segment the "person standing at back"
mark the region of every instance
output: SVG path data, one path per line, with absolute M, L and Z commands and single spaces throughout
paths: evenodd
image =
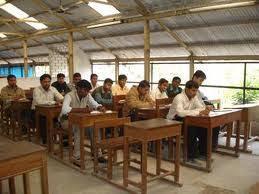
M 97 84 L 98 80 L 98 75 L 93 73 L 92 75 L 91 73 L 90 79 L 92 90 L 91 88 L 90 93 L 92 93 L 95 89 L 99 87 L 98 82 Z

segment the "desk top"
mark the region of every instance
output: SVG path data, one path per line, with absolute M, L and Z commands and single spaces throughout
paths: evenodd
M 224 109 L 220 110 L 215 110 L 210 112 L 208 116 L 187 116 L 190 117 L 205 118 L 212 118 L 228 114 L 238 112 L 242 110 L 240 109 Z
M 161 118 L 155 118 L 157 119 L 152 119 L 148 120 L 138 121 L 130 123 L 125 124 L 125 126 L 132 127 L 145 130 L 153 129 L 155 128 L 166 127 L 178 125 L 182 125 L 182 122 L 175 121 Z
M 249 104 L 242 104 L 230 106 L 228 107 L 223 107 L 226 109 L 240 109 L 251 108 L 259 106 L 259 103 L 253 103 Z
M 37 104 L 39 105 L 35 105 L 35 107 L 46 108 L 60 108 L 63 106 L 59 105 L 55 105 L 57 104 L 52 105 L 42 104 Z
M 146 107 L 144 108 L 139 108 L 138 110 L 142 111 L 149 110 L 156 110 L 156 107 Z M 167 104 L 169 105 L 159 106 L 159 109 L 169 109 L 171 105 L 172 104 Z
M 0 137 L 0 162 L 7 161 L 5 160 L 10 160 L 28 155 L 37 152 L 44 151 L 47 149 L 45 148 L 27 141 L 14 142 L 8 139 L 1 136 Z
M 105 113 L 97 111 L 95 113 L 94 111 L 91 113 L 69 113 L 69 116 L 74 116 L 83 118 L 84 117 L 95 117 L 101 115 L 115 114 L 119 113 L 115 111 L 111 111 L 107 112 L 107 110 Z

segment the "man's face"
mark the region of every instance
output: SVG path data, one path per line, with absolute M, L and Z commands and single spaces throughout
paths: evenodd
M 186 88 L 185 91 L 186 94 L 189 99 L 190 99 L 194 98 L 197 93 L 198 89 L 196 88 L 190 88 L 192 89 Z
M 174 88 L 178 88 L 181 82 L 179 79 L 174 80 L 172 81 L 172 85 Z
M 111 91 L 112 85 L 111 83 L 105 83 L 103 86 L 104 89 L 107 93 L 107 91 Z
M 87 96 L 89 92 L 89 90 L 85 88 L 77 88 L 77 93 L 79 97 L 79 98 L 83 98 Z
M 193 82 L 194 80 L 197 84 L 198 83 L 199 86 L 201 86 L 204 80 L 203 78 L 194 76 L 193 78 Z
M 168 87 L 168 82 L 165 82 L 163 83 L 158 86 L 160 90 L 164 92 L 164 90 L 165 92 Z
M 98 77 L 97 76 L 93 76 L 91 80 L 91 83 L 94 85 L 96 85 L 98 80 Z
M 46 78 L 40 82 L 42 87 L 46 90 L 48 90 L 50 86 L 51 80 L 48 78 Z
M 58 83 L 63 84 L 64 82 L 64 77 L 61 77 L 57 78 Z
M 139 87 L 138 86 L 138 90 L 139 94 L 144 96 L 148 94 L 149 93 L 149 89 L 151 88 L 147 87 L 143 87 L 145 88 Z
M 125 87 L 126 83 L 127 83 L 127 79 L 120 79 L 122 80 L 118 80 L 118 85 L 119 83 L 120 87 L 123 87 L 121 88 Z
M 8 85 L 11 87 L 15 87 L 17 82 L 16 79 L 17 78 L 10 78 L 8 81 Z
M 78 76 L 73 78 L 73 82 L 74 84 L 78 83 L 81 79 L 81 76 Z

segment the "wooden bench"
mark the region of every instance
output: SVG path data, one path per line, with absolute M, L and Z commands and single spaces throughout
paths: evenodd
M 123 136 L 119 137 L 115 137 L 111 138 L 98 140 L 99 138 L 99 131 L 102 129 L 109 128 L 113 128 L 114 131 L 120 127 L 123 127 L 125 123 L 130 123 L 130 118 L 126 117 L 124 118 L 118 118 L 110 120 L 107 120 L 95 122 L 94 127 L 94 175 L 98 174 L 98 170 L 106 173 L 107 175 L 107 179 L 111 181 L 112 177 L 113 165 L 123 163 L 121 162 L 117 162 L 117 151 L 119 150 L 123 150 L 124 141 L 124 137 Z M 98 153 L 99 149 L 108 151 L 107 152 L 107 168 L 99 167 L 98 162 Z M 131 140 L 129 144 L 135 144 L 139 142 L 140 141 L 135 140 Z

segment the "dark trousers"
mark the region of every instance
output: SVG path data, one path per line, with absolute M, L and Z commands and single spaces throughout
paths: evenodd
M 40 115 L 38 119 L 39 119 L 39 124 L 40 136 L 42 139 L 42 143 L 45 144 L 47 143 L 47 123 L 46 118 L 47 117 L 43 116 Z M 36 122 L 35 114 L 35 110 L 31 110 L 30 115 L 31 113 L 31 117 L 32 123 L 33 121 L 36 125 L 35 121 Z
M 207 156 L 207 130 L 206 128 L 191 126 L 189 126 L 187 130 L 188 130 L 188 134 L 187 138 L 188 140 L 187 144 L 188 150 L 188 158 L 191 159 L 196 158 L 200 155 L 203 156 Z M 212 148 L 214 149 L 217 147 L 218 143 L 218 138 L 220 127 L 215 127 L 217 128 L 213 128 L 212 139 Z M 185 119 L 177 116 L 176 115 L 175 120 L 179 121 L 183 121 Z

